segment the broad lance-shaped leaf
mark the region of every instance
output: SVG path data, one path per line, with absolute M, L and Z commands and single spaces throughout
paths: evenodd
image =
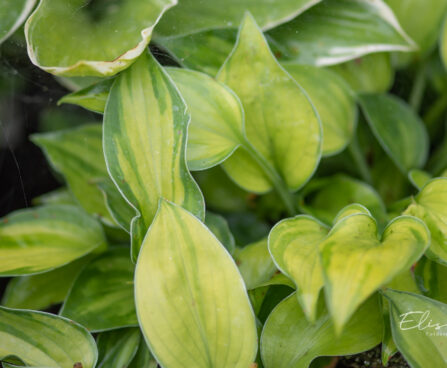
M 97 368 L 129 367 L 128 366 L 135 356 L 139 347 L 141 336 L 141 334 L 138 328 L 126 328 L 113 331 L 103 332 L 97 337 L 98 355 L 98 361 Z M 141 368 L 147 368 L 142 366 Z
M 41 0 L 39 5 L 26 22 L 25 29 L 29 57 L 34 64 L 50 73 L 67 76 L 108 76 L 113 75 L 130 66 L 145 50 L 150 41 L 153 28 L 166 10 L 177 4 L 176 0 L 143 1 L 137 0 L 109 1 L 92 1 L 87 3 L 83 0 L 67 0 L 63 1 Z
M 315 67 L 295 64 L 282 64 L 285 68 L 296 81 L 304 88 L 318 113 L 320 117 L 322 124 L 324 140 L 323 141 L 323 155 L 328 156 L 333 155 L 343 150 L 352 138 L 357 118 L 357 110 L 353 94 L 342 79 L 337 75 L 331 71 Z
M 106 246 L 106 241 L 100 224 L 93 218 L 77 207 L 66 205 L 52 205 L 16 211 L 1 220 L 0 227 L 0 276 L 7 276 L 24 275 L 38 273 L 60 267 L 93 251 Z
M 447 178 L 437 178 L 428 182 L 414 199 L 413 203 L 408 207 L 404 213 L 410 215 L 418 217 L 426 223 L 431 233 L 431 243 L 426 255 L 430 258 L 447 266 Z
M 80 365 L 84 368 L 94 368 L 97 360 L 97 348 L 93 338 L 86 329 L 77 323 L 55 315 L 47 313 L 24 310 L 12 309 L 0 307 L 0 360 L 9 356 L 15 356 L 21 359 L 27 366 L 55 368 L 66 368 Z
M 204 218 L 204 202 L 199 188 L 191 176 L 186 165 L 186 143 L 189 118 L 184 101 L 170 78 L 150 53 L 146 52 L 128 69 L 118 76 L 110 92 L 104 116 L 104 150 L 109 173 L 122 194 L 138 213 L 131 223 L 132 245 L 132 258 L 136 259 L 143 238 L 156 213 L 159 199 L 164 198 L 181 205 L 200 218 Z
M 401 272 L 410 268 L 424 253 L 430 243 L 430 234 L 424 223 L 415 217 L 407 216 L 398 217 L 391 221 L 385 229 L 381 237 L 378 236 L 377 222 L 369 215 L 364 213 L 355 213 L 340 218 L 320 245 L 321 259 L 325 282 L 325 291 L 328 307 L 333 318 L 336 330 L 341 332 L 343 327 L 361 303 L 382 285 L 388 282 Z
M 320 257 L 319 246 L 326 236 L 329 230 L 327 226 L 308 216 L 301 215 L 296 217 L 279 222 L 271 231 L 269 237 L 268 246 L 273 259 L 280 270 L 294 281 L 297 288 L 296 295 L 306 317 L 313 323 L 317 316 L 317 304 L 320 292 L 324 284 L 322 269 L 320 263 Z
M 423 166 L 427 158 L 429 146 L 429 141 L 426 129 L 424 124 L 405 102 L 394 96 L 385 94 L 372 94 L 368 95 L 360 95 L 359 100 L 360 104 L 369 124 L 370 128 L 382 147 L 396 165 L 403 173 L 407 173 L 411 169 Z
M 271 313 L 264 326 L 261 339 L 261 356 L 265 368 L 308 368 L 312 361 L 319 356 L 334 356 L 355 354 L 372 348 L 380 342 L 382 335 L 382 318 L 378 296 L 371 297 L 359 308 L 349 321 L 340 335 L 336 334 L 333 324 L 323 302 L 323 297 L 320 301 L 318 317 L 314 324 L 309 322 L 297 301 L 296 295 L 292 294 L 281 302 Z
M 282 0 L 274 4 L 269 0 L 221 0 L 217 6 L 212 2 L 197 0 L 182 0 L 163 17 L 156 29 L 157 36 L 164 37 L 169 37 L 194 33 L 203 30 L 229 28 L 237 27 L 246 11 L 250 11 L 263 29 L 269 29 L 296 17 L 310 7 L 311 7 L 322 0 Z
M 245 113 L 246 134 L 248 142 L 244 145 L 244 149 L 240 148 L 224 163 L 224 168 L 233 180 L 245 189 L 255 192 L 266 192 L 273 187 L 284 186 L 283 191 L 296 191 L 308 180 L 315 170 L 321 154 L 321 126 L 317 115 L 307 96 L 300 87 L 278 63 L 272 54 L 262 33 L 251 16 L 246 15 L 240 28 L 237 42 L 231 54 L 219 72 L 218 79 L 234 90 L 241 100 Z
M 369 53 L 387 51 L 411 51 L 417 48 L 414 42 L 403 31 L 393 13 L 385 3 L 381 0 L 324 0 L 300 16 L 285 24 L 272 30 L 269 34 L 277 44 L 281 45 L 281 49 L 285 57 L 302 64 L 311 64 L 319 66 L 331 65 L 350 60 Z
M 30 13 L 36 2 L 36 0 L 7 0 L 0 3 L 0 44 L 3 42 L 15 32 L 26 19 L 29 13 Z
M 162 367 L 177 367 L 180 361 L 184 367 L 229 367 L 246 368 L 255 360 L 257 346 L 257 341 L 254 315 L 242 279 L 232 258 L 209 230 L 193 215 L 178 205 L 162 200 L 156 216 L 144 240 L 135 271 L 135 303 L 140 326 L 153 354 Z
M 127 247 L 112 249 L 96 258 L 85 267 L 77 278 L 69 293 L 59 315 L 75 320 L 91 331 L 103 331 L 123 327 L 134 326 L 138 324 L 137 318 L 135 313 L 133 284 L 134 266 L 130 259 Z
M 445 347 L 445 337 L 447 333 L 447 305 L 429 298 L 419 295 L 406 292 L 388 289 L 383 292 L 390 304 L 391 312 L 390 316 L 393 338 L 398 348 L 412 368 L 439 367 L 443 367 L 447 365 L 447 351 Z
M 64 176 L 70 189 L 83 208 L 89 213 L 96 214 L 105 219 L 109 225 L 115 224 L 106 207 L 104 198 L 96 184 L 97 180 L 108 177 L 108 175 L 102 151 L 102 126 L 98 124 L 91 124 L 67 130 L 33 135 L 31 138 L 33 142 L 43 149 L 53 167 Z

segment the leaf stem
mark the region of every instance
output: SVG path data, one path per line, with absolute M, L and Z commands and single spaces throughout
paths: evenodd
M 426 72 L 427 64 L 426 62 L 422 62 L 417 71 L 411 91 L 409 99 L 409 104 L 413 109 L 417 114 L 421 104 L 425 89 L 426 83 Z
M 257 150 L 251 143 L 246 140 L 244 140 L 243 146 L 246 150 L 259 165 L 263 170 L 271 182 L 280 197 L 284 203 L 287 211 L 291 217 L 297 214 L 296 208 L 294 204 L 294 199 L 287 186 L 283 179 L 280 176 Z
M 355 133 L 352 138 L 351 142 L 348 147 L 348 149 L 357 167 L 359 173 L 363 180 L 369 184 L 372 184 L 372 179 L 369 168 L 366 161 L 364 156 L 360 149 L 357 138 Z

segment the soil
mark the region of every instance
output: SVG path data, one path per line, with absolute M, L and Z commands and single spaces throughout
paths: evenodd
M 340 358 L 335 368 L 380 368 L 384 367 L 381 361 L 381 353 L 380 346 L 379 346 L 371 350 L 360 354 Z M 410 367 L 404 359 L 400 353 L 398 353 L 392 357 L 388 363 L 387 368 L 408 368 Z

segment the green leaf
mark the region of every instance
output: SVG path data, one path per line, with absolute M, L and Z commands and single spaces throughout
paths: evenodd
M 320 291 L 324 285 L 323 274 L 320 262 L 320 258 L 319 245 L 327 235 L 329 229 L 324 225 L 318 221 L 308 216 L 300 215 L 280 222 L 271 230 L 268 243 L 269 250 L 276 264 L 280 270 L 294 281 L 297 290 L 296 295 L 306 317 L 312 322 L 316 321 L 317 304 Z
M 447 332 L 447 305 L 420 295 L 389 289 L 384 292 L 385 297 L 390 301 L 392 334 L 398 348 L 412 368 L 437 367 L 441 367 L 447 365 L 447 352 L 445 348 L 445 335 Z
M 329 309 L 334 321 L 335 328 L 339 332 L 361 303 L 380 287 L 390 281 L 399 273 L 410 268 L 424 253 L 430 242 L 430 235 L 427 228 L 423 222 L 416 218 L 408 216 L 397 217 L 387 225 L 380 239 L 379 237 L 375 220 L 367 214 L 360 213 L 341 218 L 330 231 L 328 237 L 320 244 L 321 258 L 325 281 L 325 292 Z
M 380 342 L 382 334 L 382 320 L 378 298 L 374 296 L 364 303 L 348 322 L 341 335 L 337 335 L 329 315 L 324 306 L 322 298 L 319 304 L 318 318 L 314 324 L 309 322 L 297 301 L 296 295 L 292 294 L 278 305 L 271 313 L 264 326 L 261 339 L 261 356 L 265 368 L 307 368 L 314 359 L 320 356 L 334 356 L 355 354 L 372 348 Z
M 72 129 L 40 134 L 36 134 L 31 137 L 32 141 L 42 148 L 48 159 L 56 171 L 62 174 L 66 180 L 69 188 L 83 208 L 88 212 L 92 214 L 96 214 L 101 217 L 110 225 L 115 224 L 106 207 L 104 198 L 96 183 L 98 180 L 108 176 L 106 167 L 102 152 L 102 126 L 99 124 L 90 124 Z
M 108 96 L 113 83 L 114 79 L 110 78 L 111 79 L 102 80 L 89 86 L 82 88 L 63 97 L 58 101 L 58 104 L 68 103 L 69 104 L 75 104 L 81 106 L 86 109 L 102 114 L 104 111 Z
M 97 360 L 97 349 L 94 339 L 81 325 L 61 317 L 47 313 L 12 309 L 0 307 L 0 338 L 2 342 L 0 346 L 0 360 L 9 356 L 19 357 L 27 366 L 55 368 L 61 368 L 72 367 L 79 363 L 85 368 L 94 368 Z
M 133 286 L 134 267 L 129 257 L 129 248 L 114 248 L 95 259 L 84 268 L 76 280 L 61 310 L 60 315 L 77 321 L 91 331 L 101 331 L 136 325 L 138 324 L 135 312 Z
M 107 164 L 110 175 L 122 194 L 138 213 L 131 223 L 132 245 L 132 258 L 136 259 L 143 238 L 155 215 L 160 197 L 168 199 L 185 207 L 200 218 L 204 218 L 204 206 L 202 194 L 188 171 L 186 164 L 186 143 L 189 118 L 185 104 L 176 87 L 151 54 L 146 52 L 134 64 L 116 79 L 109 95 L 104 117 L 104 150 Z
M 0 44 L 12 35 L 21 25 L 26 19 L 33 8 L 37 0 L 5 0 L 0 5 Z
M 115 368 L 128 367 L 130 362 L 132 361 L 136 354 L 139 347 L 141 336 L 140 332 L 138 328 L 127 328 L 114 331 L 103 332 L 97 337 L 98 355 L 98 361 L 97 368 Z
M 408 178 L 413 185 L 418 189 L 421 190 L 432 178 L 432 177 L 428 172 L 418 169 L 411 169 L 408 174 Z
M 163 17 L 156 29 L 157 36 L 165 37 L 195 33 L 202 30 L 229 28 L 237 27 L 246 11 L 251 12 L 259 24 L 264 29 L 270 29 L 297 16 L 321 0 L 284 0 L 272 6 L 271 0 L 259 0 L 255 1 L 245 0 L 222 0 L 217 7 L 213 2 L 206 2 L 199 0 L 182 0 Z
M 160 365 L 168 367 L 176 366 L 180 360 L 182 365 L 200 368 L 213 366 L 230 367 L 248 367 L 255 359 L 257 342 L 255 320 L 242 279 L 232 259 L 225 249 L 202 223 L 185 209 L 166 201 L 161 201 L 159 211 L 145 238 L 137 263 L 135 277 L 135 296 L 137 313 L 140 325 L 147 342 Z
M 300 188 L 313 174 L 319 161 L 321 150 L 321 129 L 318 117 L 306 95 L 295 81 L 286 73 L 273 56 L 262 33 L 251 16 L 247 15 L 242 23 L 235 48 L 219 72 L 218 79 L 234 90 L 241 100 L 245 112 L 247 143 L 243 145 L 245 150 L 238 149 L 224 164 L 224 168 L 233 180 L 245 189 L 255 192 L 265 192 L 272 188 L 273 182 L 284 181 L 286 187 L 282 191 L 294 191 Z
M 145 50 L 150 41 L 153 27 L 157 24 L 162 14 L 178 2 L 174 0 L 144 1 L 134 0 L 114 1 L 94 1 L 86 4 L 79 0 L 68 0 L 61 2 L 55 2 L 51 0 L 41 0 L 40 4 L 26 22 L 25 31 L 27 40 L 29 57 L 34 64 L 50 73 L 67 76 L 108 76 L 113 75 L 130 66 Z
M 444 286 L 447 280 L 447 266 L 432 261 L 424 256 L 416 265 L 415 272 L 419 287 L 425 296 L 439 301 L 443 303 L 447 303 L 447 290 Z M 411 290 L 404 290 L 407 291 L 415 292 Z
M 62 187 L 55 190 L 48 192 L 37 197 L 33 198 L 32 203 L 34 205 L 52 205 L 54 204 L 77 205 L 77 202 L 72 193 L 65 187 Z
M 425 222 L 431 234 L 431 243 L 426 255 L 430 258 L 447 266 L 447 194 L 447 178 L 438 178 L 430 181 L 426 184 L 415 198 L 413 203 L 406 209 L 405 214 L 414 216 L 419 218 Z
M 250 290 L 258 287 L 268 282 L 277 271 L 277 269 L 270 256 L 267 243 L 267 239 L 263 239 L 259 241 L 248 245 L 242 248 L 236 248 L 233 256 L 245 283 L 247 289 Z
M 387 5 L 381 0 L 372 1 L 366 0 L 325 0 L 290 22 L 271 30 L 269 34 L 277 44 L 281 45 L 281 49 L 285 57 L 302 64 L 310 64 L 321 66 L 336 64 L 356 58 L 369 53 L 388 51 L 413 51 L 417 46 L 403 31 L 394 15 Z
M 53 205 L 17 211 L 0 220 L 0 237 L 2 241 L 0 245 L 0 257 L 2 261 L 0 265 L 0 276 L 17 276 L 44 272 L 67 264 L 95 250 L 106 246 L 103 230 L 98 222 L 77 207 L 66 205 Z
M 338 74 L 348 83 L 352 90 L 358 93 L 382 93 L 388 91 L 394 80 L 394 70 L 391 63 L 391 56 L 387 53 L 376 53 L 363 56 L 347 62 L 327 67 Z
M 394 96 L 385 94 L 372 94 L 368 95 L 360 95 L 359 100 L 360 104 L 369 124 L 370 128 L 382 147 L 400 170 L 405 173 L 414 168 L 419 168 L 423 166 L 427 159 L 429 144 L 427 132 L 424 124 L 421 120 L 405 102 Z
M 72 262 L 67 265 L 51 271 L 36 275 L 28 276 L 23 276 L 12 279 L 8 284 L 2 299 L 2 305 L 12 308 L 24 309 L 43 310 L 55 304 L 62 303 L 66 297 L 80 271 L 91 258 L 90 255 Z
M 235 241 L 234 237 L 229 228 L 228 223 L 223 216 L 207 211 L 205 219 L 205 224 L 208 228 L 226 248 L 231 255 L 236 249 Z
M 157 368 L 158 364 L 150 352 L 144 339 L 141 339 L 139 347 L 137 352 L 134 358 L 128 367 L 131 368 Z
M 324 140 L 323 141 L 323 156 L 329 156 L 338 153 L 344 149 L 351 140 L 355 128 L 357 117 L 357 110 L 353 94 L 342 79 L 337 75 L 329 70 L 322 69 L 317 67 L 294 64 L 282 64 L 285 68 L 296 81 L 304 88 L 315 107 L 320 117 L 322 123 Z

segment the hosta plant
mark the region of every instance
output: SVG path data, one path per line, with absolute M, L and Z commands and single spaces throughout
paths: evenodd
M 52 75 L 69 90 L 57 103 L 74 105 L 70 111 L 93 110 L 92 122 L 63 129 L 43 129 L 28 138 L 43 151 L 62 188 L 37 198 L 33 206 L 9 213 L 0 222 L 0 276 L 8 280 L 0 305 L 0 360 L 3 367 L 120 368 L 181 368 L 282 368 L 343 367 L 343 356 L 380 348 L 382 365 L 391 365 L 393 355 L 415 368 L 447 367 L 447 138 L 444 122 L 447 109 L 447 27 L 444 22 L 447 0 L 223 0 L 219 2 L 196 0 L 70 0 L 60 1 L 4 0 L 0 6 L 0 40 L 5 48 L 24 34 L 30 63 Z

